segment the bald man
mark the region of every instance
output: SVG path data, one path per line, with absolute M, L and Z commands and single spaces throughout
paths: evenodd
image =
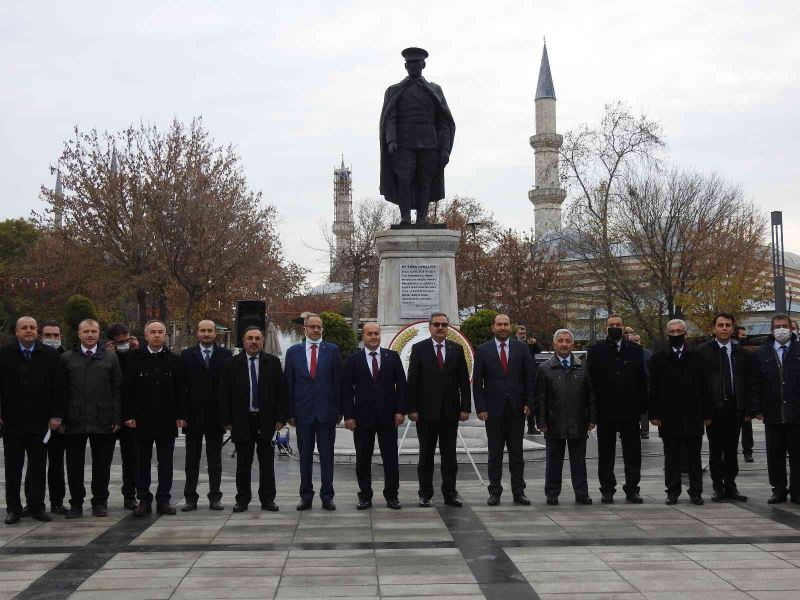
M 196 331 L 197 345 L 183 350 L 180 356 L 183 367 L 187 397 L 188 413 L 188 423 L 186 429 L 185 483 L 184 492 L 185 503 L 181 510 L 185 512 L 196 510 L 198 500 L 197 487 L 204 437 L 209 481 L 208 501 L 210 510 L 223 510 L 221 486 L 222 462 L 221 455 L 224 430 L 220 422 L 217 395 L 221 367 L 232 355 L 231 351 L 216 344 L 216 326 L 213 320 L 203 320 L 198 323 Z
M 32 518 L 45 522 L 52 520 L 45 511 L 46 443 L 49 439 L 48 432 L 61 426 L 64 415 L 64 375 L 59 360 L 59 353 L 38 341 L 38 327 L 35 319 L 27 316 L 17 320 L 15 329 L 16 337 L 12 342 L 0 349 L 0 424 L 4 433 L 3 437 L 7 517 L 4 522 L 10 525 L 19 522 L 23 510 L 20 493 L 24 465 L 27 457 L 28 486 L 26 490 L 27 502 Z

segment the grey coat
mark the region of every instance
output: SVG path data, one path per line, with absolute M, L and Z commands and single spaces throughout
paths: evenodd
M 581 439 L 587 436 L 589 423 L 597 424 L 596 404 L 590 380 L 581 360 L 572 354 L 570 370 L 566 371 L 555 353 L 551 358 L 539 366 L 536 382 L 536 420 L 539 425 L 546 427 L 545 437 L 551 439 Z
M 97 351 L 90 357 L 84 356 L 79 348 L 62 353 L 60 359 L 66 375 L 66 416 L 64 424 L 66 434 L 89 433 L 111 433 L 114 425 L 121 426 L 121 396 L 122 374 L 118 358 L 114 352 L 107 352 L 98 344 Z

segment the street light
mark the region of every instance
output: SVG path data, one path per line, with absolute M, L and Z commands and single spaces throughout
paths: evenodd
M 467 226 L 471 228 L 473 240 L 473 263 L 471 271 L 471 275 L 473 282 L 473 315 L 477 312 L 477 252 L 478 247 L 477 238 L 477 228 L 483 226 L 483 222 L 474 221 L 467 223 Z

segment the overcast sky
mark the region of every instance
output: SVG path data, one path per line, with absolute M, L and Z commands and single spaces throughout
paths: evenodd
M 333 220 L 332 172 L 342 154 L 353 170 L 354 199 L 378 197 L 378 119 L 385 87 L 405 77 L 400 50 L 417 45 L 430 51 L 425 77 L 442 85 L 458 127 L 446 181 L 447 195 L 475 195 L 505 225 L 524 230 L 533 227 L 533 208 L 526 197 L 533 180 L 533 152 L 527 141 L 533 133 L 533 100 L 544 35 L 547 41 L 557 98 L 559 132 L 598 119 L 605 103 L 620 99 L 662 123 L 671 162 L 706 172 L 713 170 L 738 183 L 765 211 L 784 210 L 786 249 L 800 253 L 799 157 L 800 125 L 800 2 L 791 1 L 681 2 L 402 1 L 240 2 L 93 1 L 55 2 L 4 0 L 0 5 L 0 199 L 0 219 L 23 216 L 39 208 L 38 186 L 54 184 L 47 168 L 55 162 L 73 127 L 117 131 L 140 121 L 166 127 L 173 117 L 188 121 L 199 114 L 218 144 L 235 144 L 251 185 L 280 210 L 282 238 L 288 257 L 311 269 L 314 284 L 325 278 L 327 261 L 313 251 L 322 219 Z

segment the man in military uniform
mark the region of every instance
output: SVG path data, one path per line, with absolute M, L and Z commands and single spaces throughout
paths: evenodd
M 416 224 L 423 225 L 427 222 L 428 203 L 444 198 L 444 183 L 443 170 L 448 163 L 453 144 L 455 124 L 444 97 L 441 87 L 423 78 L 422 73 L 428 53 L 420 48 L 407 48 L 402 52 L 408 77 L 387 89 L 380 118 L 380 137 L 381 159 L 380 193 L 389 201 L 398 205 L 401 213 L 401 224 L 410 224 L 412 208 L 417 211 Z

